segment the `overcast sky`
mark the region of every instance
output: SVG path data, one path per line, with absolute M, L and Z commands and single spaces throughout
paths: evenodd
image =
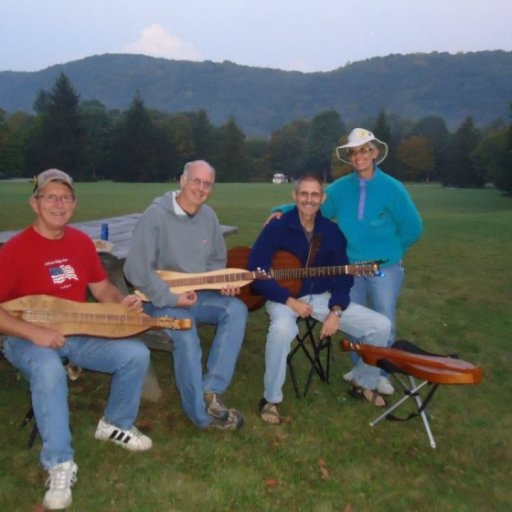
M 406 54 L 420 52 L 442 51 L 451 53 L 501 49 L 512 51 L 512 0 L 142 0 L 0 0 L 0 70 L 32 71 L 94 55 L 109 53 L 136 53 L 172 59 L 223 61 L 227 60 L 243 65 L 305 71 L 330 71 L 351 62 L 394 53 Z

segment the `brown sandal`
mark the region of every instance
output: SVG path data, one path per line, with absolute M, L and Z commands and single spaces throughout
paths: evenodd
M 373 405 L 380 408 L 386 406 L 387 404 L 384 398 L 375 390 L 370 389 L 362 387 L 363 386 L 354 385 L 346 392 L 352 397 L 361 400 L 365 399 Z
M 276 424 L 281 424 L 282 420 L 281 416 L 279 412 L 277 404 L 267 402 L 265 399 L 262 399 L 259 405 L 259 411 L 261 419 L 265 422 L 269 424 L 278 425 Z

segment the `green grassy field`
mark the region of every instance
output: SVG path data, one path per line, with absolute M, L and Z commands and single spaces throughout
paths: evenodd
M 408 187 L 425 221 L 425 234 L 406 258 L 407 276 L 399 307 L 398 334 L 431 351 L 458 352 L 461 358 L 483 367 L 484 379 L 480 385 L 442 385 L 430 408 L 432 428 L 438 447 L 431 449 L 419 418 L 403 423 L 383 422 L 372 428 L 367 424 L 380 412 L 369 404 L 350 400 L 341 376 L 349 367 L 349 357 L 340 351 L 336 337 L 330 385 L 313 379 L 307 398 L 297 399 L 288 378 L 282 412 L 291 419 L 277 428 L 261 423 L 255 410 L 262 393 L 263 353 L 267 321 L 262 310 L 250 315 L 246 338 L 226 402 L 245 413 L 246 423 L 240 432 L 200 432 L 182 414 L 167 353 L 153 352 L 153 363 L 164 393 L 158 403 L 143 402 L 137 425 L 154 439 L 154 449 L 147 454 L 134 454 L 92 439 L 98 418 L 102 414 L 109 383 L 108 377 L 88 372 L 70 386 L 70 409 L 79 480 L 73 491 L 73 511 L 279 511 L 490 512 L 511 510 L 510 471 L 512 467 L 511 358 L 512 320 L 512 201 L 493 190 L 449 190 L 433 184 Z M 3 446 L 0 455 L 0 510 L 32 511 L 42 499 L 44 476 L 38 465 L 39 440 L 30 451 L 25 446 L 29 432 L 17 429 L 29 402 L 26 385 L 4 359 L 0 361 L 0 432 Z M 271 206 L 289 201 L 290 185 L 250 184 L 218 184 L 210 201 L 222 223 L 239 226 L 239 233 L 227 239 L 229 246 L 252 244 Z M 108 183 L 78 184 L 79 204 L 74 220 L 85 220 L 143 210 L 153 198 L 170 188 L 164 184 L 116 184 Z M 30 184 L 0 182 L 0 230 L 21 228 L 32 219 L 26 202 L 30 191 Z M 212 335 L 211 329 L 203 328 L 205 349 Z M 304 381 L 306 366 L 298 367 L 299 379 Z

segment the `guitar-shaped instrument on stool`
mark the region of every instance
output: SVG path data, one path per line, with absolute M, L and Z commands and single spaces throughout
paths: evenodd
M 31 295 L 11 300 L 0 304 L 10 315 L 34 324 L 40 326 L 53 328 L 64 335 L 90 335 L 111 338 L 121 338 L 140 333 L 153 328 L 165 328 L 173 330 L 191 329 L 192 320 L 187 318 L 153 317 L 143 313 L 136 313 L 130 312 L 127 305 L 119 303 L 86 303 L 63 299 L 47 295 Z
M 470 363 L 454 357 L 419 354 L 391 347 L 376 347 L 371 345 L 358 343 L 347 340 L 341 340 L 341 348 L 345 351 L 353 351 L 360 355 L 365 363 L 372 366 L 380 367 L 379 362 L 387 361 L 401 372 L 414 377 L 438 384 L 479 384 L 482 379 L 482 372 L 481 368 Z

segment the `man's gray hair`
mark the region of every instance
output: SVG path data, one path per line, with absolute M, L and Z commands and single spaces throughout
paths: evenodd
M 320 185 L 322 193 L 324 193 L 324 184 L 322 180 L 317 174 L 311 173 L 306 173 L 298 178 L 295 183 L 294 188 L 295 192 L 299 192 L 298 191 L 302 182 L 307 181 L 314 181 L 318 183 Z
M 185 163 L 182 175 L 186 177 L 189 173 L 190 168 L 198 164 L 203 164 L 207 165 L 210 169 L 212 173 L 213 178 L 215 179 L 215 170 L 213 166 L 206 161 L 204 160 L 194 160 L 196 161 L 192 161 Z

